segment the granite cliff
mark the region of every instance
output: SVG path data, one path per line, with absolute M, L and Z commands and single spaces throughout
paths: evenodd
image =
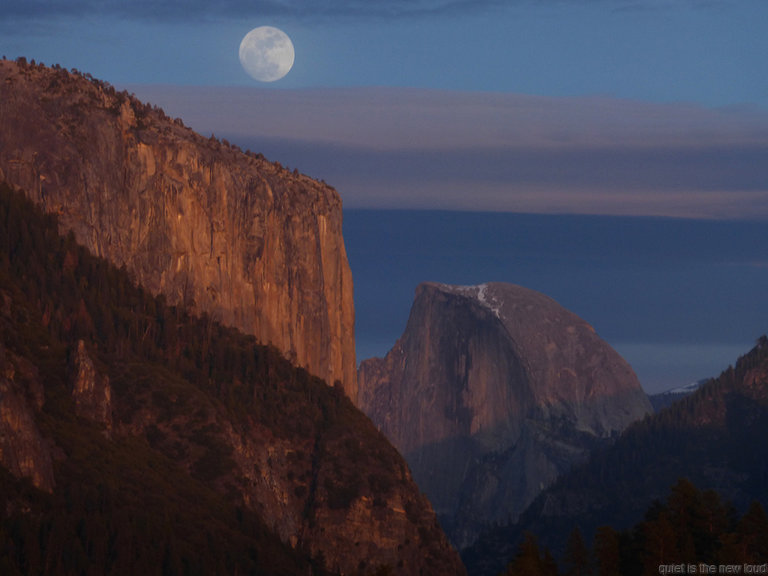
M 353 401 L 356 396 L 353 289 L 342 234 L 341 200 L 333 188 L 213 138 L 203 138 L 157 109 L 88 75 L 39 65 L 1 60 L 0 65 L 0 178 L 23 190 L 47 211 L 57 214 L 63 231 L 72 230 L 76 239 L 94 253 L 126 268 L 137 282 L 155 294 L 164 294 L 170 303 L 182 303 L 276 346 L 292 361 L 332 384 L 339 379 Z
M 361 363 L 358 374 L 360 406 L 405 456 L 420 487 L 426 492 L 454 543 L 461 547 L 472 543 L 484 526 L 517 517 L 544 487 L 575 463 L 584 460 L 590 449 L 612 437 L 652 409 L 631 367 L 595 333 L 591 326 L 544 295 L 521 287 L 498 283 L 464 287 L 425 283 L 418 287 L 405 332 L 384 359 L 369 359 Z

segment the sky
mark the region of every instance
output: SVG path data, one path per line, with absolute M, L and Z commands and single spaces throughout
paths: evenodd
M 768 217 L 768 163 L 760 161 L 768 150 L 768 2 L 762 0 L 229 0 L 4 0 L 0 16 L 0 53 L 80 69 L 159 105 L 197 130 L 252 145 L 268 156 L 335 185 L 349 208 L 401 208 L 703 217 Z M 280 27 L 291 37 L 297 54 L 292 71 L 275 83 L 259 83 L 244 72 L 237 57 L 240 41 L 251 28 L 266 25 Z
M 416 286 L 425 279 L 462 286 L 477 284 L 479 279 L 509 282 L 542 292 L 582 318 L 630 362 L 647 392 L 661 391 L 717 375 L 751 347 L 768 324 L 765 296 L 768 292 L 768 227 L 761 221 L 526 214 L 504 212 L 348 210 L 345 215 L 345 239 L 355 281 L 359 357 L 366 358 L 388 349 L 403 331 Z
M 361 210 L 420 210 L 424 217 L 417 226 L 432 237 L 444 237 L 427 211 L 547 215 L 551 231 L 565 214 L 584 218 L 571 241 L 584 246 L 573 261 L 596 262 L 595 242 L 628 246 L 624 262 L 638 262 L 639 247 L 617 227 L 600 236 L 594 216 L 624 222 L 623 218 L 668 219 L 697 235 L 714 221 L 729 224 L 720 240 L 734 251 L 716 262 L 699 253 L 691 260 L 711 263 L 706 274 L 715 275 L 743 248 L 739 222 L 749 229 L 768 218 L 768 3 L 763 0 L 270 0 L 3 0 L 0 16 L 0 56 L 25 58 L 84 71 L 160 106 L 204 135 L 215 134 L 335 186 L 350 214 L 346 238 L 356 280 L 359 350 L 382 355 L 403 327 L 377 331 L 377 317 L 405 318 L 413 286 L 389 300 L 376 291 L 371 272 L 357 257 L 369 241 L 382 250 L 369 258 L 394 258 L 388 250 L 405 231 L 362 226 Z M 554 280 L 563 261 L 557 243 L 546 243 L 550 252 L 538 254 L 552 269 L 527 268 L 517 278 L 559 297 L 598 328 L 656 388 L 676 383 L 658 375 L 660 365 L 673 372 L 674 357 L 685 358 L 690 371 L 676 370 L 679 382 L 714 374 L 694 372 L 695 363 L 729 363 L 735 350 L 749 345 L 768 324 L 752 287 L 765 285 L 766 260 L 757 246 L 748 249 L 751 264 L 728 268 L 733 280 L 710 294 L 696 292 L 701 303 L 670 330 L 680 297 L 657 289 L 657 310 L 611 309 L 594 304 L 595 289 L 580 281 L 569 291 Z M 282 80 L 262 84 L 244 73 L 238 58 L 239 42 L 250 29 L 268 24 L 290 35 L 296 51 L 294 68 Z M 677 268 L 638 266 L 621 278 L 658 276 L 684 291 L 686 266 L 675 259 Z M 496 256 L 499 267 L 480 265 L 476 282 L 516 279 L 514 263 Z M 472 282 L 471 266 L 464 275 L 450 274 L 452 255 L 436 249 L 432 257 L 448 264 L 424 280 Z M 742 332 L 721 328 L 726 313 L 743 314 L 750 304 L 756 308 Z M 453 222 L 476 235 L 464 243 L 485 255 L 498 253 L 481 241 L 487 229 Z M 615 259 L 589 269 L 593 277 L 628 267 Z M 659 263 L 672 250 L 649 237 Z M 684 238 L 664 231 L 673 246 L 687 245 Z M 632 283 L 621 280 L 615 288 L 632 291 Z M 696 278 L 706 284 L 707 275 L 698 267 Z M 651 236 L 660 232 L 654 227 L 641 229 Z M 713 305 L 724 308 L 716 316 L 709 313 Z M 696 317 L 712 318 L 705 326 Z
M 194 85 L 252 85 L 235 56 L 241 39 L 253 26 L 272 25 L 281 28 L 292 38 L 298 56 L 293 70 L 280 84 L 287 88 L 323 86 L 400 86 L 455 90 L 507 92 L 555 96 L 607 95 L 622 98 L 670 102 L 686 101 L 715 106 L 751 104 L 768 105 L 768 83 L 763 56 L 768 52 L 768 6 L 761 0 L 225 0 L 4 0 L 0 25 L 3 35 L 1 45 L 7 56 L 25 55 L 45 62 L 86 69 L 95 76 L 116 84 L 160 83 Z

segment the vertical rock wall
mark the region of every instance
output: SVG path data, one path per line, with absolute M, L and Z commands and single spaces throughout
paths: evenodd
M 146 289 L 166 295 L 171 303 L 183 302 L 223 322 L 235 326 L 280 349 L 288 358 L 331 383 L 339 379 L 350 397 L 356 400 L 353 287 L 343 240 L 341 200 L 333 188 L 214 139 L 205 139 L 152 107 L 95 80 L 63 70 L 0 61 L 0 178 L 25 190 L 48 211 L 58 214 L 63 229 L 72 229 L 77 239 L 94 253 L 126 267 Z

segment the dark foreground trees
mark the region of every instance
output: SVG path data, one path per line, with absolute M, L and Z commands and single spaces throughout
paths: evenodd
M 559 571 L 548 551 L 540 548 L 534 536 L 527 534 L 514 559 L 508 566 L 503 575 L 551 576 L 559 574 L 566 576 L 634 576 L 659 575 L 660 566 L 685 566 L 686 574 L 704 564 L 710 566 L 762 566 L 768 563 L 768 518 L 762 506 L 755 501 L 741 517 L 713 491 L 701 491 L 688 480 L 681 479 L 671 490 L 665 502 L 655 502 L 648 508 L 644 520 L 628 530 L 619 532 L 608 526 L 602 526 L 595 532 L 590 550 L 577 528 L 572 532 Z

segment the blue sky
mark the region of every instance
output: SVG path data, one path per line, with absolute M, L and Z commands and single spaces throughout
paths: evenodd
M 460 276 L 449 252 L 436 250 L 434 267 L 413 264 L 413 271 L 432 270 L 434 277 L 404 276 L 389 299 L 377 290 L 376 266 L 356 265 L 358 340 L 364 353 L 383 354 L 402 328 L 415 283 L 425 280 L 477 283 L 502 279 L 545 291 L 593 323 L 628 359 L 651 389 L 713 375 L 768 329 L 768 315 L 760 294 L 768 291 L 768 252 L 739 232 L 768 220 L 768 0 L 232 0 L 3 0 L 0 16 L 0 54 L 83 70 L 164 108 L 204 135 L 215 134 L 331 184 L 339 191 L 346 209 L 404 209 L 545 214 L 555 236 L 561 215 L 579 216 L 573 258 L 563 258 L 554 242 L 524 271 L 484 240 L 483 226 L 464 244 L 478 251 L 466 261 L 481 263 Z M 731 247 L 728 256 L 686 253 L 695 264 L 669 263 L 668 253 L 688 244 L 687 236 L 664 233 L 672 244 L 659 243 L 657 226 L 645 227 L 650 252 L 637 249 L 643 235 L 622 236 L 620 224 L 601 236 L 594 218 L 650 217 L 682 221 L 697 234 L 716 221 L 728 221 L 716 242 Z M 242 70 L 237 56 L 241 39 L 251 28 L 264 25 L 280 27 L 293 39 L 295 66 L 284 79 L 268 84 L 256 82 Z M 387 274 L 396 276 L 399 263 L 387 250 L 402 232 L 354 225 L 368 220 L 356 214 L 346 236 L 353 263 L 383 258 L 393 265 Z M 626 257 L 601 260 L 594 244 L 628 246 Z M 450 235 L 450 230 L 425 230 L 420 242 Z M 536 252 L 535 235 L 514 245 Z M 618 301 L 647 303 L 642 307 L 601 305 Z M 383 328 L 379 318 L 399 318 L 400 325 Z M 425 227 L 446 219 L 437 215 L 420 220 Z M 369 253 L 368 245 L 383 247 L 379 255 Z M 588 278 L 611 280 L 591 287 Z M 572 262 L 594 267 L 577 272 Z
M 763 57 L 768 51 L 768 4 L 762 0 L 418 0 L 402 1 L 348 0 L 232 0 L 216 2 L 201 0 L 5 0 L 0 18 L 0 47 L 9 58 L 20 55 L 87 71 L 114 84 L 165 83 L 195 85 L 247 85 L 253 82 L 241 71 L 236 52 L 242 36 L 257 25 L 273 25 L 284 29 L 295 42 L 297 57 L 294 69 L 279 85 L 286 88 L 328 86 L 402 86 L 451 90 L 494 91 L 554 96 L 599 95 L 664 102 L 682 101 L 714 106 L 753 104 L 768 106 L 768 78 Z

